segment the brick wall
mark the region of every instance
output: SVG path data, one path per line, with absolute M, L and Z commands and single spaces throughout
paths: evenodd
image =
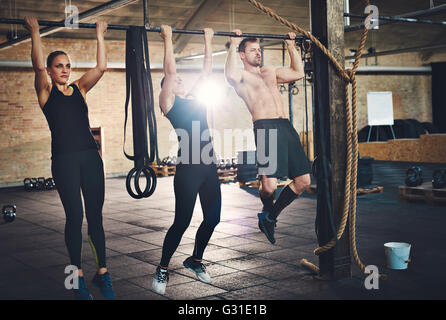
M 38 105 L 33 86 L 34 74 L 30 68 L 1 68 L 0 76 L 0 185 L 19 183 L 26 177 L 51 176 L 50 167 L 50 134 L 45 118 Z M 104 130 L 104 159 L 107 175 L 127 173 L 133 164 L 122 155 L 125 91 L 125 71 L 120 69 L 109 69 L 101 80 L 87 95 L 87 101 L 89 108 L 90 123 L 92 127 L 101 126 Z M 409 117 L 431 122 L 431 109 L 430 76 L 424 75 L 360 75 L 358 79 L 359 97 L 358 101 L 359 113 L 359 128 L 366 124 L 366 91 L 390 90 L 394 92 L 395 118 Z M 250 115 L 242 101 L 226 83 L 221 69 L 225 56 L 218 56 L 213 60 L 217 69 L 213 76 L 223 92 L 222 100 L 214 105 L 209 114 L 209 125 L 217 130 L 222 138 L 227 128 L 252 131 L 252 123 Z M 73 61 L 96 61 L 96 41 L 49 38 L 43 38 L 44 56 L 55 49 L 66 49 Z M 168 120 L 160 113 L 159 108 L 155 107 L 157 121 L 160 159 L 175 151 L 176 139 L 169 139 L 172 129 Z M 300 93 L 293 98 L 294 125 L 299 132 L 303 131 L 304 99 L 302 81 L 298 81 Z M 26 43 L 0 52 L 0 60 L 30 60 L 30 43 Z M 125 58 L 125 43 L 118 41 L 107 41 L 108 62 L 123 62 Z M 162 63 L 162 43 L 150 43 L 151 63 Z M 265 50 L 265 63 L 269 65 L 282 65 L 281 51 L 271 51 Z M 152 74 L 154 87 L 155 106 L 158 106 L 159 84 L 162 77 L 162 70 L 154 70 Z M 236 156 L 236 149 L 227 145 L 224 149 L 216 144 L 216 149 L 224 157 Z M 198 76 L 197 72 L 190 71 L 181 73 L 187 86 Z M 189 45 L 183 55 L 198 53 L 202 51 L 201 45 Z M 381 57 L 379 62 L 397 66 L 402 59 L 397 57 L 393 59 Z M 132 153 L 132 131 L 129 125 L 127 132 L 127 151 Z M 309 127 L 312 131 L 311 88 L 308 92 L 309 116 Z M 409 55 L 404 58 L 415 66 L 423 64 L 415 57 Z M 79 78 L 86 70 L 73 70 L 72 80 Z M 254 149 L 253 135 L 246 145 L 247 149 Z M 284 105 L 288 106 L 288 94 L 282 94 Z M 203 63 L 197 59 L 198 64 Z
M 367 92 L 372 91 L 391 91 L 393 96 L 393 101 L 394 119 L 416 119 L 422 122 L 432 122 L 431 79 L 431 75 L 427 74 L 415 74 L 411 75 L 405 74 L 360 74 L 357 76 L 358 86 L 358 129 L 368 125 L 367 112 Z M 446 61 L 446 53 L 441 53 L 430 56 L 427 60 L 422 60 L 422 54 L 416 53 L 403 53 L 397 55 L 381 56 L 377 58 L 378 66 L 396 66 L 400 67 L 423 66 L 428 65 L 432 62 L 442 61 Z M 376 63 L 375 58 L 361 59 L 361 66 L 372 66 Z
M 425 75 L 359 75 L 357 78 L 357 95 L 358 117 L 358 130 L 368 125 L 367 108 L 367 92 L 374 91 L 391 91 L 393 98 L 393 105 L 394 119 L 407 119 L 409 118 L 416 119 L 422 122 L 432 122 L 431 87 L 431 75 Z

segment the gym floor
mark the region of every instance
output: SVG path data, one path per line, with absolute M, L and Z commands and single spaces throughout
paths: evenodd
M 374 184 L 384 186 L 384 193 L 358 196 L 357 236 L 359 255 L 365 264 L 376 265 L 389 279 L 379 281 L 379 290 L 366 290 L 363 277 L 356 265 L 351 266 L 353 277 L 336 281 L 316 280 L 311 273 L 300 265 L 299 260 L 304 257 L 317 265 L 318 259 L 312 253 L 317 244 L 314 226 L 316 207 L 316 195 L 305 195 L 294 202 L 281 214 L 276 231 L 277 244 L 271 245 L 257 227 L 257 213 L 261 205 L 255 189 L 241 189 L 236 183 L 222 184 L 223 205 L 221 222 L 217 227 L 204 256 L 207 268 L 212 277 L 212 284 L 200 283 L 181 263 L 193 250 L 195 233 L 201 221 L 201 209 L 198 200 L 192 222 L 171 262 L 171 273 L 165 296 L 158 295 L 151 290 L 153 275 L 161 254 L 161 247 L 166 232 L 173 220 L 174 210 L 173 177 L 160 178 L 154 195 L 145 200 L 134 200 L 126 192 L 124 178 L 106 179 L 106 198 L 103 212 L 107 243 L 108 266 L 114 282 L 117 299 L 163 300 L 168 299 L 290 300 L 299 299 L 444 299 L 446 280 L 443 270 L 446 262 L 445 241 L 446 210 L 444 206 L 432 206 L 421 203 L 398 203 L 398 186 L 404 184 L 405 171 L 412 164 L 406 163 L 374 162 Z M 0 189 L 0 204 L 16 204 L 17 216 L 14 222 L 0 225 L 0 299 L 72 299 L 72 294 L 64 288 L 65 266 L 69 264 L 63 237 L 65 215 L 56 191 L 26 192 L 21 188 Z M 412 243 L 410 268 L 400 271 L 387 269 L 383 244 L 392 241 Z M 84 218 L 83 267 L 86 279 L 91 280 L 95 271 L 95 264 L 87 239 L 86 222 Z M 422 164 L 424 178 L 429 181 L 433 170 L 444 165 Z M 101 299 L 99 291 L 89 285 L 95 299 Z

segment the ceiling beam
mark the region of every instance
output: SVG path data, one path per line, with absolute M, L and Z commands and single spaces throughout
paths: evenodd
M 111 12 L 112 11 L 123 7 L 130 4 L 137 2 L 139 0 L 112 0 L 91 9 L 85 11 L 79 14 L 79 19 L 76 21 L 80 22 L 88 18 L 90 18 Z M 31 40 L 31 34 L 27 34 L 16 39 L 0 44 L 0 51 L 5 49 Z M 64 27 L 47 27 L 40 30 L 40 36 L 43 37 L 47 35 L 55 33 L 64 29 Z M 65 19 L 59 22 L 65 23 Z
M 209 14 L 213 13 L 224 0 L 204 0 L 199 6 L 198 8 L 187 22 L 183 28 L 186 29 L 197 29 L 201 23 L 205 21 Z M 181 53 L 188 43 L 192 36 L 190 35 L 179 35 L 175 40 L 175 44 L 174 53 Z

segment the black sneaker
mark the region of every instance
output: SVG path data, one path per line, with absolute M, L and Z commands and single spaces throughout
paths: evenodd
M 99 288 L 101 293 L 104 297 L 104 298 L 112 300 L 115 298 L 115 294 L 113 289 L 112 282 L 110 274 L 107 271 L 106 273 L 101 275 L 96 273 L 92 281 L 93 284 Z
M 273 219 L 270 219 L 267 211 L 262 211 L 262 212 L 258 214 L 259 223 L 258 223 L 260 230 L 264 233 L 271 244 L 275 244 L 276 241 L 274 237 L 274 228 L 275 230 L 277 220 Z
M 169 279 L 169 274 L 167 269 L 161 269 L 158 265 L 152 284 L 152 288 L 156 293 L 164 295 L 167 283 Z
M 200 262 L 194 260 L 193 257 L 188 257 L 183 263 L 184 266 L 191 271 L 197 276 L 199 280 L 205 283 L 210 283 L 211 281 L 210 275 L 208 274 L 204 265 Z

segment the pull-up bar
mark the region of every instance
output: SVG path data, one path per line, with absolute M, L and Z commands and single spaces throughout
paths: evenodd
M 240 37 L 251 37 L 267 39 L 277 39 L 290 40 L 288 35 L 265 34 L 253 33 L 243 33 Z M 196 30 L 178 29 L 172 28 L 173 33 L 183 34 L 187 34 L 200 35 L 204 34 L 204 30 Z M 64 22 L 48 21 L 43 21 L 38 21 L 40 26 L 61 27 L 65 27 Z M 25 23 L 23 19 L 14 19 L 0 18 L 0 24 L 17 24 L 24 25 Z M 107 26 L 109 30 L 127 30 L 133 26 L 127 25 L 115 25 L 111 24 Z M 215 31 L 213 36 L 239 37 L 235 33 L 229 32 Z M 89 23 L 79 23 L 75 24 L 80 28 L 90 28 L 95 29 L 97 24 Z M 161 27 L 145 27 L 146 31 L 151 32 L 161 32 Z M 305 38 L 302 36 L 296 36 L 296 40 L 302 41 Z

